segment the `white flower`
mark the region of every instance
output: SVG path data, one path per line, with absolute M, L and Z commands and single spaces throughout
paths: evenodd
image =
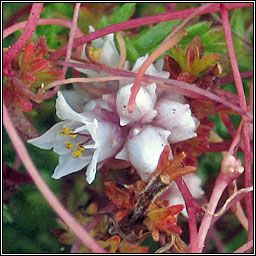
M 155 108 L 158 112 L 154 120 L 153 121 L 154 125 L 158 126 L 171 131 L 171 134 L 169 138 L 169 143 L 174 143 L 192 138 L 198 135 L 194 131 L 196 130 L 200 122 L 194 117 L 192 115 L 189 104 L 185 104 L 181 103 L 182 98 L 173 97 L 180 101 L 171 100 L 173 99 L 165 97 L 161 97 L 156 103 Z
M 120 117 L 120 126 L 124 126 L 132 122 L 133 123 L 136 121 L 142 123 L 148 123 L 152 121 L 155 116 L 156 116 L 157 112 L 154 107 L 156 100 L 156 85 L 157 84 L 153 83 L 144 87 L 140 87 L 139 91 L 136 98 L 134 111 L 131 113 L 128 112 L 128 103 L 131 93 L 131 89 L 134 84 L 129 84 L 123 87 L 121 87 L 117 93 L 116 100 L 116 105 L 117 111 Z
M 123 141 L 121 137 L 121 131 L 119 126 L 102 120 L 92 112 L 88 112 L 80 114 L 71 109 L 67 103 L 61 92 L 58 92 L 58 97 L 56 101 L 56 111 L 57 115 L 60 119 L 65 120 L 55 125 L 48 131 L 40 137 L 34 139 L 28 140 L 28 142 L 42 149 L 51 149 L 59 155 L 59 163 L 54 172 L 52 177 L 57 179 L 69 174 L 77 171 L 88 165 L 86 174 L 88 183 L 92 183 L 95 177 L 97 164 L 115 155 L 118 151 Z
M 154 172 L 158 164 L 159 159 L 162 152 L 164 148 L 168 143 L 167 139 L 171 132 L 158 127 L 150 126 L 152 125 L 148 125 L 143 127 L 137 127 L 133 128 L 130 135 L 127 140 L 125 147 L 116 156 L 117 159 L 121 159 L 125 160 L 130 161 L 133 166 L 144 181 L 148 179 L 150 175 Z M 169 156 L 172 158 L 172 155 Z
M 200 186 L 201 184 L 201 180 L 198 176 L 198 175 L 194 173 L 190 173 L 182 177 L 182 178 L 186 184 L 193 198 L 200 198 L 204 193 L 204 192 Z M 174 181 L 170 189 L 165 192 L 162 196 L 162 199 L 168 200 L 170 205 L 176 205 L 181 204 L 185 205 L 185 202 L 180 191 L 179 190 L 175 182 Z M 187 212 L 185 207 L 182 211 L 182 214 L 187 217 L 188 217 Z
M 162 71 L 163 65 L 164 64 L 159 62 L 162 62 L 160 58 L 159 61 L 154 64 L 151 64 L 148 68 L 145 73 L 146 74 L 163 78 L 169 78 L 170 73 L 166 71 Z M 133 67 L 132 71 L 138 71 L 138 70 L 147 59 L 149 56 L 147 53 L 146 55 L 141 57 L 136 60 L 136 62 Z M 160 69 L 157 69 L 158 68 Z
M 91 57 L 97 61 L 110 66 L 117 67 L 118 67 L 120 61 L 120 57 L 114 42 L 114 34 L 112 33 L 113 34 L 109 34 L 102 38 L 99 38 L 95 40 L 93 40 L 90 49 L 90 53 Z M 81 68 L 74 68 L 80 72 L 85 74 L 90 78 L 106 76 L 106 74 L 102 72 L 98 72 L 93 70 Z M 106 82 L 108 88 L 115 90 L 118 88 L 118 81 L 108 81 L 110 82 Z M 81 58 L 83 59 L 87 59 L 87 57 L 85 53 L 85 49 L 86 45 L 85 43 Z M 102 88 L 104 84 L 102 83 L 92 83 L 96 86 Z M 93 27 L 89 25 L 89 32 L 93 32 L 95 31 Z M 126 67 L 128 64 L 128 62 L 126 62 Z M 73 61 L 76 62 L 78 61 Z
M 162 71 L 163 65 L 163 59 L 159 59 L 155 64 L 151 64 L 146 71 L 145 74 L 149 75 L 156 76 L 163 78 L 169 78 L 170 73 L 166 71 Z M 146 55 L 141 57 L 137 59 L 132 69 L 133 72 L 137 72 L 138 70 L 144 62 L 145 62 L 149 55 L 147 53 Z M 126 78 L 128 79 L 124 79 L 120 80 L 119 85 L 119 87 L 122 87 L 126 85 L 134 82 L 134 78 Z M 142 85 L 146 85 L 146 83 L 142 81 Z
M 78 113 L 84 112 L 83 109 L 85 104 L 90 100 L 91 100 L 92 96 L 91 96 L 84 91 L 79 85 L 75 84 L 73 84 L 73 88 L 70 90 L 63 90 L 62 93 L 66 101 L 71 108 L 77 112 L 80 112 Z

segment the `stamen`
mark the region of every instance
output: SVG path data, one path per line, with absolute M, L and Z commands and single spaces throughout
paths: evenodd
M 79 151 L 83 151 L 85 148 L 80 145 L 82 144 L 78 143 L 77 142 L 76 146 Z
M 68 142 L 65 143 L 65 144 L 68 149 L 71 150 L 72 150 L 74 146 L 73 145 L 72 143 Z
M 77 134 L 72 133 L 67 135 L 72 138 L 76 138 L 77 136 Z
M 96 60 L 97 61 L 99 61 L 100 57 L 101 49 L 99 48 L 95 49 L 91 46 L 89 51 L 92 58 Z
M 74 151 L 72 154 L 73 157 L 75 158 L 79 157 L 83 155 L 81 151 Z
M 66 135 L 70 132 L 70 128 L 67 127 L 63 129 L 62 130 L 60 133 L 62 135 Z
M 67 127 L 63 129 L 60 133 L 62 135 L 67 135 L 72 138 L 76 138 L 77 136 L 78 135 L 72 132 L 75 130 L 68 128 L 70 127 Z

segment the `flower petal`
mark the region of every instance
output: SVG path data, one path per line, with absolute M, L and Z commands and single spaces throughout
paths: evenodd
M 115 67 L 117 67 L 119 63 L 120 59 L 120 57 L 115 46 L 115 45 L 114 41 L 108 38 L 105 42 L 103 48 L 102 46 L 102 50 L 100 54 L 100 62 L 101 62 L 108 65 Z
M 58 92 L 58 97 L 56 101 L 56 113 L 59 118 L 63 120 L 71 120 L 81 122 L 85 122 L 87 119 L 80 114 L 74 111 L 67 103 L 61 91 Z
M 95 178 L 96 173 L 96 169 L 99 155 L 100 149 L 98 148 L 94 151 L 92 159 L 88 167 L 87 166 L 86 177 L 87 175 L 86 179 L 89 184 L 91 184 Z
M 168 98 L 164 97 L 157 101 L 155 108 L 158 112 L 154 120 L 154 124 L 167 130 L 171 130 L 171 134 L 168 140 L 172 143 L 175 143 L 181 141 L 197 136 L 198 135 L 194 132 L 197 128 L 200 123 L 194 116 L 193 118 L 190 108 L 189 104 L 183 104 L 179 102 L 170 99 L 171 95 L 168 96 Z
M 92 156 L 83 156 L 76 158 L 75 158 L 70 154 L 65 154 L 67 155 L 63 155 L 59 156 L 59 163 L 55 170 L 53 176 L 52 174 L 52 178 L 57 179 L 80 170 L 84 167 L 89 164 L 92 158 Z
M 132 164 L 135 167 L 139 174 L 144 173 L 153 173 L 156 168 L 161 154 L 164 148 L 168 143 L 167 139 L 171 132 L 158 127 L 147 126 L 143 128 L 137 128 L 133 129 L 134 137 L 128 140 L 127 144 L 129 153 L 129 157 Z
M 71 123 L 68 121 L 62 121 L 64 122 L 60 122 L 51 127 L 48 131 L 39 137 L 27 140 L 27 142 L 33 145 L 42 149 L 48 149 L 48 150 L 54 147 L 55 144 L 63 140 L 63 136 L 60 135 L 60 131 L 69 123 Z
M 147 115 L 150 114 L 151 119 L 144 119 L 148 122 L 152 121 L 156 114 L 155 109 L 154 111 L 154 106 L 156 98 L 155 92 L 156 88 L 156 86 L 153 82 L 153 84 L 149 85 L 145 88 L 141 87 L 137 95 L 135 103 L 136 103 L 133 113 L 129 113 L 128 110 L 128 103 L 131 93 L 131 88 L 134 84 L 130 84 L 120 88 L 117 94 L 116 100 L 117 112 L 119 113 L 120 119 L 120 125 L 123 126 L 131 122 L 140 120 Z M 149 91 L 148 92 L 147 87 L 149 87 Z

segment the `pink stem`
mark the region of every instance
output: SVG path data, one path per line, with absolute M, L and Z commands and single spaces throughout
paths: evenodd
M 248 123 L 244 121 L 243 132 L 243 136 L 244 148 L 243 148 L 245 156 L 245 187 L 249 187 L 252 186 L 252 174 L 251 165 L 252 161 L 251 156 L 251 150 L 249 138 L 248 133 Z M 249 241 L 253 239 L 253 229 L 254 225 L 253 218 L 253 197 L 252 193 L 248 193 L 246 196 L 246 210 L 248 222 L 248 241 Z
M 68 62 L 70 61 L 72 52 L 72 47 L 76 31 L 77 27 L 77 24 L 79 12 L 81 3 L 76 3 L 75 6 L 74 13 L 73 17 L 69 34 L 69 40 L 68 42 L 66 56 L 65 61 Z M 65 75 L 68 67 L 66 66 L 64 66 L 63 69 L 63 80 L 65 77 Z
M 6 26 L 4 27 L 8 27 L 12 25 L 18 21 L 19 19 L 25 15 L 30 12 L 32 5 L 32 3 L 29 4 L 25 6 L 21 9 L 14 13 L 14 14 L 10 16 L 4 25 Z
M 198 240 L 194 238 L 198 237 L 197 236 L 197 223 L 196 216 L 197 210 L 195 206 L 197 205 L 197 204 L 191 194 L 183 179 L 182 178 L 178 178 L 177 180 L 176 178 L 176 183 L 180 191 L 181 192 L 185 202 L 187 211 L 188 213 L 188 219 L 190 238 L 190 251 L 198 251 Z
M 231 140 L 227 140 L 223 142 L 211 143 L 209 143 L 209 150 L 208 148 L 207 152 L 220 152 L 227 151 L 231 143 Z
M 20 37 L 8 50 L 4 55 L 3 58 L 3 75 L 9 77 L 14 75 L 14 72 L 10 66 L 11 61 L 18 56 L 19 53 L 24 47 L 28 41 L 32 36 L 34 32 L 39 19 L 43 7 L 43 3 L 34 3 L 32 6 L 30 14 L 24 30 Z
M 234 173 L 231 175 L 222 171 L 221 172 L 218 176 L 214 186 L 208 206 L 201 223 L 200 226 L 198 233 L 198 251 L 191 251 L 194 252 L 201 253 L 203 249 L 206 237 L 206 236 L 211 225 L 212 220 L 218 203 L 223 192 L 230 182 L 239 176 L 242 173 Z M 227 153 L 225 157 L 230 156 L 228 155 L 233 155 L 236 147 L 239 144 L 240 140 L 241 133 L 242 123 L 241 123 L 231 144 Z
M 227 186 L 230 181 L 231 180 L 227 178 L 227 175 L 226 175 L 221 172 L 217 178 L 212 194 L 210 200 L 208 204 L 207 210 L 205 213 L 198 232 L 198 251 L 193 251 L 191 250 L 192 253 L 201 253 L 203 249 L 206 236 L 211 225 L 213 215 L 209 213 L 214 213 L 220 198 L 223 192 Z
M 223 214 L 218 216 L 213 216 L 211 224 L 211 226 L 214 225 L 215 222 L 226 212 L 234 205 L 239 201 L 241 201 L 248 193 L 249 192 L 246 192 L 239 194 L 230 201 L 227 206 L 223 212 Z M 249 193 L 251 193 L 250 191 Z
M 237 62 L 234 48 L 231 30 L 229 19 L 229 11 L 226 7 L 225 4 L 221 4 L 221 11 L 223 26 L 225 36 L 228 50 L 231 64 L 235 83 L 239 98 L 240 104 L 242 109 L 246 110 L 246 100 L 245 96 L 242 82 Z
M 72 53 L 72 47 L 76 31 L 78 18 L 80 7 L 81 4 L 80 3 L 76 3 L 75 6 L 74 13 L 73 17 L 69 34 L 69 41 L 68 41 L 66 54 L 65 61 L 68 62 L 70 61 Z M 64 79 L 68 68 L 67 66 L 63 66 L 62 70 L 63 74 L 62 75 L 62 79 Z M 57 93 L 59 91 L 60 87 L 60 85 L 58 86 L 56 86 L 53 91 Z
M 135 105 L 135 103 L 136 97 L 140 89 L 141 82 L 144 74 L 150 65 L 161 55 L 166 51 L 178 43 L 185 34 L 182 30 L 180 32 L 175 35 L 158 48 L 151 54 L 141 66 L 138 71 L 135 78 L 134 84 L 131 89 L 131 95 L 129 99 L 128 106 L 128 110 L 131 114 L 133 112 Z
M 230 115 L 224 114 L 220 114 L 220 116 L 221 120 L 228 130 L 231 136 L 234 137 L 236 132 L 235 128 L 234 128 L 233 124 L 230 119 L 229 116 Z
M 234 253 L 238 253 L 240 254 L 248 252 L 248 250 L 252 249 L 254 242 L 255 241 L 251 240 L 249 241 L 234 252 Z
M 148 75 L 143 75 L 143 81 L 150 82 L 155 82 L 158 86 L 164 90 L 178 93 L 182 94 L 191 98 L 201 97 L 205 97 L 217 102 L 221 103 L 237 112 L 245 115 L 249 119 L 247 120 L 252 120 L 253 116 L 250 113 L 243 111 L 237 106 L 214 94 L 209 91 L 200 88 L 192 84 L 188 84 L 184 82 L 175 80 L 162 78 Z M 100 72 L 110 73 L 114 75 L 129 77 L 135 77 L 136 73 L 129 71 L 121 70 L 109 67 L 105 67 L 99 66 L 93 64 L 79 63 L 67 63 L 63 61 L 55 61 L 55 64 L 63 65 L 67 65 L 71 67 L 74 67 L 90 69 Z M 46 94 L 42 99 L 44 99 L 52 97 L 54 95 L 50 95 Z
M 221 13 L 224 31 L 225 36 L 231 64 L 235 82 L 239 98 L 239 102 L 242 110 L 247 110 L 246 100 L 245 96 L 242 82 L 237 62 L 233 43 L 232 38 L 231 29 L 229 19 L 229 13 L 226 5 L 221 3 L 220 8 Z M 250 187 L 252 184 L 251 161 L 250 156 L 250 143 L 248 130 L 248 126 L 247 122 L 244 123 L 243 136 L 244 147 L 245 159 L 245 187 Z M 253 238 L 253 217 L 252 213 L 253 209 L 252 200 L 252 194 L 250 193 L 245 197 L 247 198 L 246 203 L 246 207 L 249 227 L 248 225 L 248 242 Z M 244 120 L 244 115 L 243 118 Z
M 72 22 L 68 20 L 51 18 L 48 18 L 44 19 L 39 19 L 37 26 L 38 25 L 58 25 L 63 26 L 69 28 L 71 28 L 72 24 Z M 16 31 L 25 28 L 27 22 L 25 21 L 24 21 L 13 25 L 13 26 L 6 28 L 3 32 L 3 39 L 15 32 Z M 77 26 L 76 28 L 76 37 L 80 37 L 84 35 L 83 34 Z
M 213 5 L 212 3 L 208 3 L 210 4 L 205 4 L 200 7 L 194 12 L 192 13 L 187 17 L 177 26 L 174 29 L 165 39 L 161 44 L 146 60 L 141 66 L 138 71 L 135 79 L 134 84 L 131 89 L 131 95 L 129 99 L 128 107 L 128 111 L 131 113 L 133 112 L 135 105 L 135 101 L 141 85 L 141 81 L 144 74 L 150 65 L 159 57 L 166 51 L 171 48 L 180 41 L 183 36 L 186 35 L 182 30 L 187 23 L 201 11 L 206 9 Z
M 234 76 L 232 75 L 227 76 L 222 78 L 220 78 L 220 84 L 225 84 L 231 82 L 235 81 L 234 80 Z M 252 77 L 253 75 L 253 71 L 247 71 L 243 72 L 240 72 L 240 74 L 241 78 L 245 78 Z
M 51 18 L 46 18 L 48 19 L 39 19 L 37 26 L 38 25 L 58 25 L 66 27 L 71 29 L 72 26 L 72 22 L 68 20 Z M 16 24 L 8 28 L 3 31 L 3 39 L 18 30 L 21 29 L 25 28 L 26 25 L 26 21 L 24 21 Z M 80 57 L 83 49 L 83 46 L 78 46 L 75 54 Z M 77 26 L 76 27 L 76 37 L 80 37 L 84 35 L 83 34 Z
M 195 11 L 201 7 L 195 7 L 197 8 L 192 8 L 185 10 L 169 13 L 162 14 L 151 16 L 144 17 L 123 22 L 112 25 L 107 27 L 88 34 L 74 41 L 73 48 L 75 48 L 80 45 L 87 43 L 96 39 L 115 32 L 121 31 L 138 27 L 167 21 L 185 18 Z M 59 49 L 49 57 L 52 59 L 57 59 L 64 55 L 66 51 L 67 44 Z M 214 12 L 220 11 L 220 6 L 218 3 L 198 13 L 198 15 Z M 254 3 L 233 3 L 227 6 L 229 9 L 233 9 L 252 6 Z
M 4 103 L 3 106 L 3 122 L 6 130 L 11 140 L 16 151 L 19 155 L 25 167 L 29 173 L 38 188 L 47 201 L 56 212 L 63 220 L 68 226 L 83 242 L 91 251 L 101 253 L 107 252 L 101 248 L 95 241 L 74 218 L 70 214 L 62 205 L 57 198 L 49 188 L 42 178 L 37 169 L 34 165 L 22 141 L 18 135 L 15 129 L 7 111 Z

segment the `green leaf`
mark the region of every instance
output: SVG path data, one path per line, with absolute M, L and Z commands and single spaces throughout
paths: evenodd
M 119 5 L 118 7 L 114 9 L 114 11 L 113 15 L 110 20 L 110 24 L 109 25 L 115 24 L 121 22 L 127 21 L 133 14 L 135 10 L 136 4 L 137 3 L 128 3 L 124 4 L 120 7 Z
M 73 5 L 70 3 L 52 3 L 47 6 L 49 8 L 50 8 L 55 12 L 57 12 L 70 18 L 74 17 L 73 16 L 74 10 L 74 5 Z
M 207 55 L 213 53 L 222 53 L 226 51 L 226 45 L 224 37 L 224 33 L 222 27 L 216 27 L 212 28 L 201 36 L 201 44 L 204 44 L 205 46 L 205 53 L 203 54 Z
M 6 223 L 12 223 L 13 221 L 13 219 L 10 213 L 7 205 L 5 204 L 3 204 L 3 222 Z
M 214 121 L 215 124 L 213 130 L 215 132 L 221 137 L 224 139 L 226 139 L 230 138 L 230 135 L 226 127 L 221 120 L 218 114 L 213 114 L 215 115 L 211 115 L 208 119 L 212 121 Z
M 235 9 L 233 13 L 232 19 L 233 23 L 231 28 L 241 36 L 244 37 L 245 33 L 245 23 L 244 21 L 242 9 Z M 231 35 L 233 36 L 234 47 L 238 58 L 242 58 L 244 55 L 244 44 L 240 39 L 240 38 L 235 35 Z
M 127 54 L 127 58 L 130 62 L 135 63 L 136 61 L 140 56 L 138 52 L 131 42 L 129 38 L 126 37 L 125 40 L 126 50 Z
M 204 22 L 199 22 L 195 24 L 194 24 L 186 29 L 188 35 L 182 38 L 182 40 L 178 43 L 183 47 L 184 47 L 189 43 L 192 41 L 195 36 L 200 36 L 207 32 L 210 28 L 211 26 L 211 22 L 210 22 L 202 21 Z
M 108 26 L 108 20 L 106 15 L 103 15 L 101 18 L 100 22 L 98 26 L 98 29 L 101 29 Z
M 136 36 L 135 40 L 131 39 L 132 43 L 133 41 L 133 46 L 140 52 L 140 56 L 144 55 L 147 53 L 154 47 L 159 43 L 169 34 L 173 27 L 179 24 L 180 20 L 181 19 L 177 20 L 176 20 L 165 22 L 160 23 L 156 25 L 152 28 L 145 32 L 140 36 Z
M 243 229 L 239 234 L 238 234 L 229 242 L 228 242 L 226 246 L 227 250 L 228 253 L 232 253 L 233 252 L 239 248 L 248 241 L 247 240 L 248 235 L 247 231 Z

